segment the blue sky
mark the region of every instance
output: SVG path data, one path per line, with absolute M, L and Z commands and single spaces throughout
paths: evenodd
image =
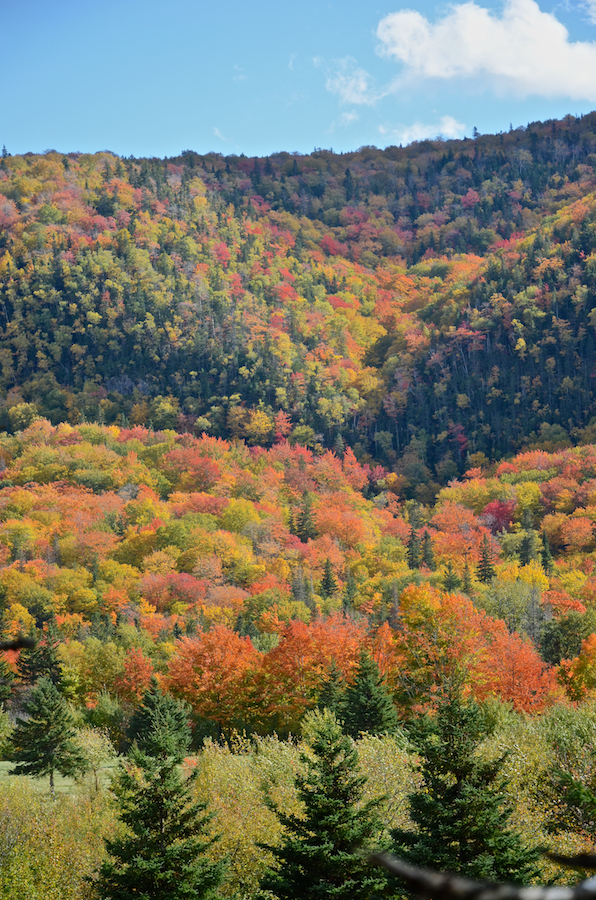
M 380 147 L 443 134 L 444 138 L 471 135 L 474 125 L 482 132 L 497 132 L 533 121 L 589 112 L 596 107 L 596 1 L 551 3 L 520 0 L 437 3 L 426 0 L 367 2 L 360 0 L 277 0 L 208 0 L 104 0 L 101 4 L 83 0 L 0 0 L 0 45 L 2 49 L 2 101 L 0 105 L 0 141 L 13 153 L 51 149 L 88 152 L 107 149 L 124 156 L 173 156 L 185 149 L 265 155 L 280 150 L 310 152 L 317 146 L 346 152 L 371 143 Z

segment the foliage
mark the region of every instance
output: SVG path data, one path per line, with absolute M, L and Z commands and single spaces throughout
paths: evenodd
M 147 898 L 160 898 L 165 895 L 173 898 L 212 897 L 222 878 L 222 863 L 212 863 L 205 854 L 212 841 L 206 835 L 210 817 L 204 804 L 191 800 L 192 775 L 186 778 L 179 770 L 180 756 L 154 758 L 133 747 L 128 761 L 122 764 L 113 786 L 113 790 L 119 805 L 119 818 L 127 830 L 123 835 L 106 840 L 107 859 L 101 865 L 95 883 L 97 892 L 104 898 L 122 898 L 137 895 Z
M 303 807 L 302 815 L 289 815 L 275 806 L 275 812 L 284 828 L 283 841 L 279 847 L 265 847 L 273 854 L 275 865 L 262 881 L 263 888 L 280 898 L 308 898 L 331 894 L 340 897 L 365 897 L 382 889 L 384 880 L 357 852 L 379 840 L 380 823 L 374 808 L 379 804 L 373 801 L 360 805 L 365 778 L 357 774 L 357 754 L 350 739 L 342 734 L 341 728 L 331 711 L 309 713 L 305 721 L 306 747 L 301 757 L 306 772 L 296 775 L 296 790 Z
M 457 690 L 439 704 L 435 719 L 426 719 L 412 737 L 420 751 L 422 784 L 410 797 L 410 814 L 417 830 L 396 829 L 393 833 L 394 849 L 397 855 L 420 866 L 453 872 L 473 879 L 525 884 L 537 874 L 536 863 L 540 855 L 538 849 L 526 849 L 520 836 L 509 828 L 512 809 L 504 802 L 502 773 L 503 758 L 489 760 L 478 757 L 477 748 L 487 733 L 480 708 L 473 703 L 464 702 Z
M 389 733 L 397 727 L 398 721 L 397 711 L 376 663 L 367 651 L 363 650 L 352 678 L 345 691 L 339 710 L 342 723 L 346 731 L 351 737 L 356 738 L 362 733 L 367 733 L 372 735 Z
M 75 739 L 74 721 L 66 703 L 50 679 L 42 678 L 31 691 L 25 705 L 26 719 L 18 717 L 15 729 L 11 736 L 11 758 L 15 763 L 14 775 L 31 775 L 38 778 L 49 774 L 51 794 L 54 794 L 54 773 L 58 772 L 63 775 L 73 775 L 80 771 L 84 771 L 88 763 Z
M 154 757 L 166 757 L 170 756 L 181 757 L 187 752 L 191 739 L 189 720 L 190 707 L 161 692 L 155 678 L 153 678 L 150 686 L 143 696 L 141 705 L 135 710 L 128 727 L 127 738 L 145 754 Z

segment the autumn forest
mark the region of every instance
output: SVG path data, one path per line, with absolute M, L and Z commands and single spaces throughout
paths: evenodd
M 453 723 L 469 736 L 471 766 L 498 829 L 520 845 L 443 863 L 475 877 L 520 881 L 576 878 L 536 852 L 539 846 L 570 854 L 595 848 L 596 828 L 596 113 L 468 139 L 302 155 L 281 153 L 262 159 L 187 152 L 169 160 L 121 158 L 111 152 L 3 155 L 0 164 L 0 627 L 3 639 L 29 638 L 28 646 L 0 655 L 0 898 L 225 897 L 310 897 L 291 863 L 316 799 L 330 745 L 344 756 L 354 811 L 343 855 L 316 896 L 404 897 L 404 888 L 367 868 L 351 847 L 388 848 L 408 858 L 435 859 L 425 797 L 442 798 L 436 749 Z M 136 793 L 159 777 L 197 819 L 187 838 L 171 838 L 177 857 L 159 865 L 194 887 L 191 895 L 160 882 L 150 853 L 130 883 L 142 805 Z M 61 750 L 41 750 L 48 722 L 61 723 Z

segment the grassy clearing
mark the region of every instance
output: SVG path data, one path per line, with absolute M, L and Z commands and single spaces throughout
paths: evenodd
M 25 779 L 31 786 L 40 791 L 49 793 L 49 777 L 37 778 L 26 776 L 15 776 L 11 774 L 14 768 L 14 764 L 7 761 L 0 761 L 0 787 L 17 779 Z M 79 782 L 72 778 L 64 777 L 55 772 L 54 780 L 56 793 L 68 794 L 78 787 Z M 99 771 L 98 775 L 101 786 L 108 786 L 111 775 L 120 763 L 116 758 L 108 761 Z M 93 780 L 93 774 L 89 773 L 83 777 L 85 781 Z

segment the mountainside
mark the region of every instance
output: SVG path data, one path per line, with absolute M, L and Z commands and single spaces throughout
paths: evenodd
M 60 421 L 151 425 L 270 445 L 278 434 L 311 448 L 352 446 L 359 460 L 395 470 L 404 496 L 429 502 L 440 486 L 472 465 L 529 447 L 554 448 L 594 439 L 594 333 L 596 113 L 472 140 L 432 142 L 338 155 L 320 149 L 305 157 L 283 153 L 265 159 L 186 153 L 170 160 L 122 160 L 110 153 L 3 156 L 0 171 L 0 355 L 1 427 L 15 432 L 38 414 Z

